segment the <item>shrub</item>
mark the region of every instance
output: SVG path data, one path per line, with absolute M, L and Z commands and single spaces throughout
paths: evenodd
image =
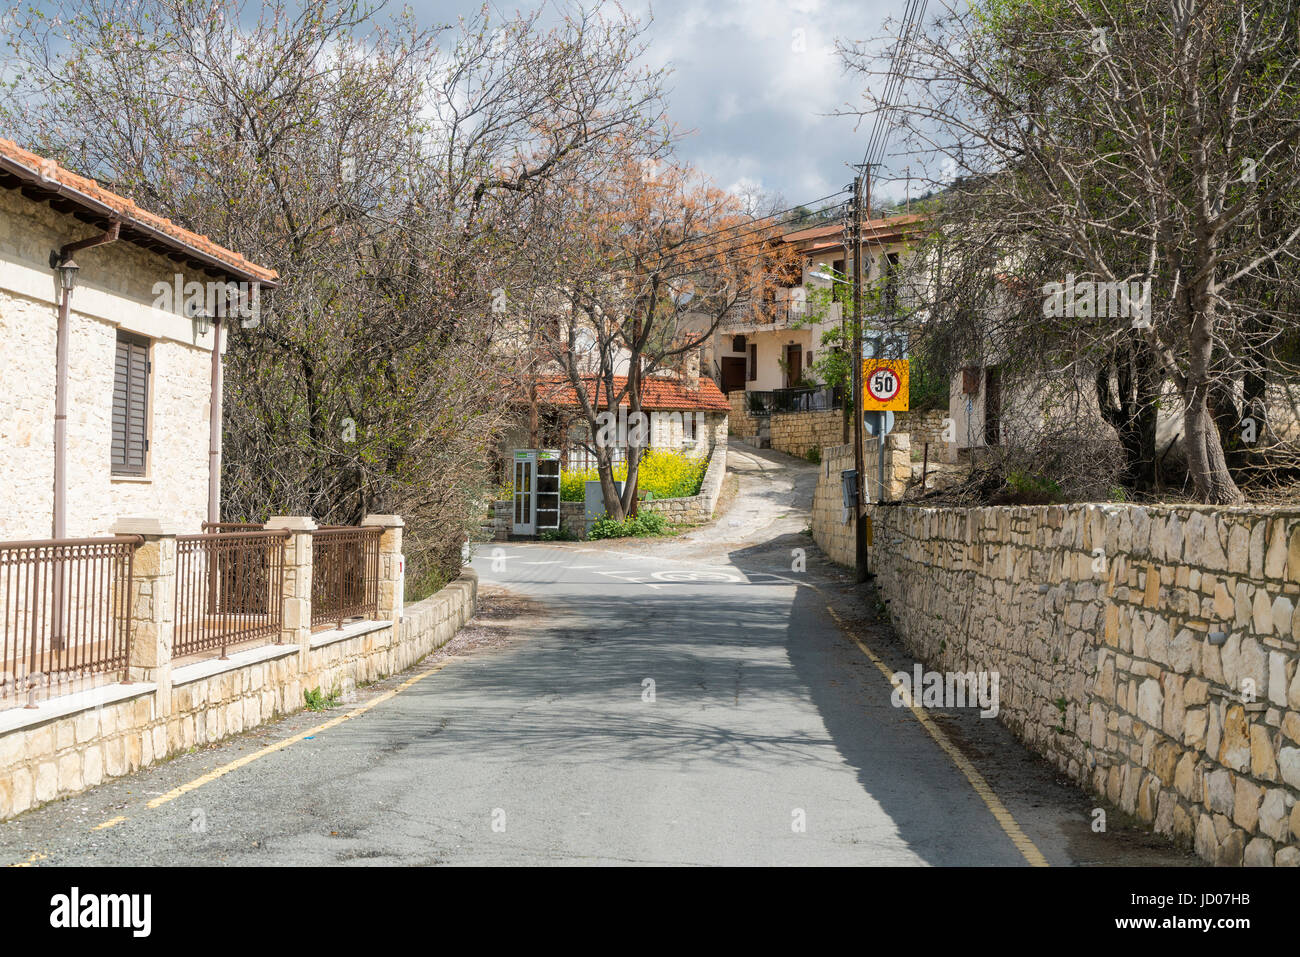
M 608 518 L 597 519 L 592 525 L 588 536 L 590 540 L 624 537 L 636 537 L 662 535 L 669 531 L 669 524 L 663 516 L 654 512 L 642 512 L 635 516 L 620 521 Z

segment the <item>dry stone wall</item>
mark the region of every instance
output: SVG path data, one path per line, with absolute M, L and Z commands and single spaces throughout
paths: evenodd
M 1000 678 L 1000 718 L 1025 742 L 1076 781 L 1217 865 L 1300 865 L 1300 630 L 1300 511 L 1071 505 L 964 509 L 877 508 L 871 562 L 895 627 L 914 654 L 936 671 L 998 671 Z
M 811 449 L 819 449 L 842 444 L 843 434 L 843 410 L 818 411 L 771 414 L 771 449 L 804 458 Z
M 815 541 L 834 562 L 851 567 L 856 564 L 856 536 L 853 516 L 843 508 L 841 471 L 855 468 L 852 444 L 824 447 L 812 512 L 812 531 Z M 902 495 L 910 478 L 910 437 L 904 434 L 894 433 L 887 438 L 887 476 L 890 482 L 889 500 L 898 500 Z M 864 458 L 867 472 L 869 497 L 874 497 L 878 467 L 878 446 L 875 439 L 867 439 L 864 444 Z
M 731 408 L 728 420 L 728 426 L 731 434 L 739 438 L 748 439 L 756 437 L 759 432 L 759 419 L 748 412 L 747 393 L 743 390 L 737 390 L 726 394 Z

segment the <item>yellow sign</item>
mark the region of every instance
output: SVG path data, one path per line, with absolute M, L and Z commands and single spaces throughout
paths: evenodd
M 909 407 L 909 362 L 905 359 L 864 359 L 862 377 L 863 387 L 863 411 L 907 411 Z

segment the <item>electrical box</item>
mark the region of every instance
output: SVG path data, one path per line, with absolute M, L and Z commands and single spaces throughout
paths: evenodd
M 585 517 L 588 522 L 594 521 L 607 516 L 607 512 L 604 502 L 602 486 L 600 480 L 587 480 L 585 484 Z M 616 480 L 614 484 L 617 492 L 621 497 L 625 486 L 625 482 Z
M 517 535 L 536 535 L 539 531 L 555 530 L 560 527 L 561 468 L 559 451 L 540 449 L 514 449 L 513 470 L 514 487 L 512 532 Z
M 858 477 L 856 469 L 841 470 L 841 475 L 843 502 L 843 507 L 847 509 L 855 508 L 857 503 Z

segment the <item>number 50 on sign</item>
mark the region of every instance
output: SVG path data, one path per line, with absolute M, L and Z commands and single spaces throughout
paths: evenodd
M 909 360 L 866 359 L 863 363 L 863 411 L 907 411 L 909 407 Z

